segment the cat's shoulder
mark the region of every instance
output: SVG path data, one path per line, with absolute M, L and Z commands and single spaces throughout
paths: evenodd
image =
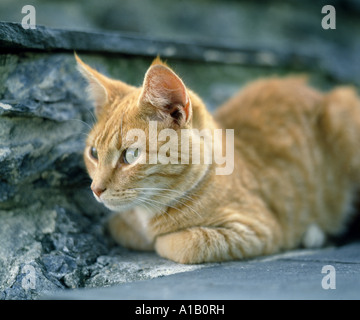
M 216 117 L 228 117 L 228 112 L 232 113 L 236 110 L 246 109 L 251 108 L 252 110 L 257 109 L 271 109 L 274 107 L 278 108 L 282 106 L 287 106 L 302 101 L 306 103 L 314 99 L 318 99 L 321 95 L 316 89 L 311 88 L 308 84 L 308 77 L 305 75 L 299 75 L 295 76 L 289 76 L 285 77 L 275 76 L 267 78 L 261 78 L 253 81 L 240 88 L 232 97 L 221 106 L 218 109 L 215 114 Z
M 305 75 L 298 75 L 296 76 L 291 76 L 283 77 L 275 76 L 267 78 L 263 78 L 255 80 L 246 85 L 240 89 L 235 97 L 240 98 L 244 96 L 248 98 L 251 97 L 258 100 L 271 98 L 273 99 L 280 96 L 288 96 L 290 92 L 293 94 L 300 91 L 309 90 L 313 91 L 308 84 L 308 77 Z

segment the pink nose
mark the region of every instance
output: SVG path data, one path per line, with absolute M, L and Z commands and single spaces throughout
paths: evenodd
M 105 188 L 106 189 L 100 188 L 99 188 L 91 186 L 91 188 L 93 192 L 94 193 L 99 197 L 100 197 L 102 193 L 107 189 Z

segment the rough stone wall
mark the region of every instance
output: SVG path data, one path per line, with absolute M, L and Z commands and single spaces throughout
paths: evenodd
M 4 80 L 0 84 L 0 235 L 1 239 L 0 256 L 0 297 L 8 299 L 21 298 L 35 298 L 41 292 L 58 288 L 81 286 L 86 281 L 87 273 L 84 267 L 96 261 L 97 256 L 105 253 L 107 244 L 101 225 L 97 223 L 104 215 L 105 211 L 94 202 L 87 189 L 89 183 L 82 159 L 83 140 L 88 129 L 86 123 L 92 123 L 92 116 L 87 104 L 79 75 L 72 70 L 74 66 L 70 58 L 62 55 L 18 54 L 1 55 L 1 75 Z M 25 290 L 28 286 L 24 285 L 24 278 L 33 276 L 25 271 L 30 264 L 34 269 L 35 285 L 33 289 Z
M 37 24 L 55 28 L 63 28 L 75 30 L 104 31 L 112 31 L 171 40 L 193 41 L 197 43 L 206 42 L 227 44 L 242 48 L 269 48 L 284 52 L 299 53 L 318 57 L 320 66 L 346 81 L 356 81 L 359 85 L 360 61 L 360 45 L 358 38 L 360 27 L 360 2 L 356 0 L 289 0 L 285 1 L 277 0 L 256 1 L 250 0 L 203 0 L 199 1 L 187 0 L 178 1 L 158 0 L 137 1 L 131 0 L 109 0 L 105 1 L 91 0 L 63 1 L 34 0 L 30 2 L 36 9 Z M 0 5 L 0 21 L 16 22 L 20 23 L 24 15 L 21 12 L 22 6 L 29 4 L 29 0 L 1 0 Z M 321 21 L 324 16 L 321 12 L 324 5 L 333 5 L 336 9 L 336 30 L 322 30 Z

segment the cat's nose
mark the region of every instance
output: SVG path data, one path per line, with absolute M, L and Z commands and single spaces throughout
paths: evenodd
M 102 193 L 107 189 L 105 188 L 101 188 L 93 186 L 91 186 L 91 188 L 94 194 L 95 194 L 99 197 L 100 197 Z

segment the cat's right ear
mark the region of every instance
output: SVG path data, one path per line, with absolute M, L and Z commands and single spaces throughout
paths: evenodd
M 108 79 L 104 76 L 86 64 L 78 57 L 75 52 L 75 58 L 77 62 L 77 68 L 84 78 L 87 80 L 88 84 L 87 90 L 95 104 L 95 112 L 97 117 L 99 117 L 103 110 L 103 107 L 108 103 L 109 99 L 109 87 L 108 89 L 110 79 Z
M 106 106 L 116 97 L 121 97 L 128 93 L 133 87 L 122 82 L 118 80 L 111 79 L 100 73 L 83 62 L 75 52 L 75 58 L 77 62 L 77 68 L 82 75 L 87 80 L 88 84 L 87 90 L 90 96 L 95 104 L 95 113 L 98 119 L 106 110 Z

